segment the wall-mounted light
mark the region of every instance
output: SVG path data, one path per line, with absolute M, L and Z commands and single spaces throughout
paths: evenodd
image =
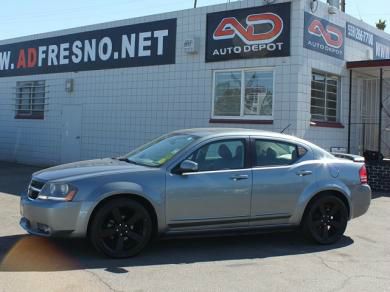
M 310 8 L 313 14 L 314 13 L 317 11 L 318 7 L 318 0 L 311 0 L 310 4 Z
M 331 14 L 335 14 L 337 13 L 339 9 L 340 1 L 338 0 L 329 0 L 327 1 L 329 5 L 328 8 L 328 13 Z

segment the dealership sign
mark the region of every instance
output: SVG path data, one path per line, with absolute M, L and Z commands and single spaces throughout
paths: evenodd
M 366 45 L 370 47 L 373 47 L 374 39 L 374 34 L 364 29 L 349 22 L 347 22 L 346 25 L 346 37 L 356 41 L 362 44 Z
M 374 45 L 373 49 L 374 53 L 374 59 L 390 59 L 390 40 L 388 39 L 383 38 L 376 35 L 375 34 L 374 41 Z
M 347 30 L 346 34 L 347 38 L 352 39 L 360 43 L 364 44 L 373 49 L 373 57 L 375 60 L 382 59 L 390 59 L 390 40 L 381 37 L 362 28 L 351 23 L 347 22 Z
M 159 21 L 118 27 L 85 32 L 4 45 L 0 45 L 0 77 L 39 74 L 93 70 L 154 65 L 175 64 L 176 26 L 176 18 Z
M 211 13 L 207 15 L 206 54 L 206 62 L 221 61 L 226 60 L 248 58 L 281 57 L 281 56 L 290 56 L 290 3 L 284 3 L 274 5 Z
M 316 17 L 309 13 L 305 12 L 304 21 L 304 47 L 308 49 L 312 50 L 334 57 L 341 59 L 344 59 L 344 28 L 338 26 L 323 19 Z

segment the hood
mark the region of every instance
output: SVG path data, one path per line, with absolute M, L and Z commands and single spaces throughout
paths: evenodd
M 35 178 L 42 181 L 49 181 L 67 179 L 74 179 L 80 176 L 86 177 L 98 175 L 103 173 L 108 174 L 119 172 L 132 172 L 150 170 L 150 168 L 133 164 L 118 160 L 109 158 L 99 159 L 83 161 L 60 165 L 42 170 L 34 173 L 33 176 Z

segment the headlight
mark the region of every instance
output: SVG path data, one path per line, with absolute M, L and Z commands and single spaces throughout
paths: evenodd
M 38 196 L 38 199 L 47 200 L 68 201 L 72 201 L 74 197 L 77 192 L 77 188 L 69 184 L 65 183 L 46 183 L 40 192 Z

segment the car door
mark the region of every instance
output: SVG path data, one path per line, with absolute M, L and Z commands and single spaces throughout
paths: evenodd
M 288 223 L 290 218 L 293 214 L 300 196 L 304 192 L 305 188 L 314 182 L 315 178 L 315 164 L 311 163 L 309 157 L 312 154 L 308 147 L 284 141 L 260 138 L 252 138 L 252 144 L 253 181 L 252 198 L 251 225 L 267 225 Z
M 250 214 L 252 173 L 248 163 L 247 155 L 248 139 L 243 137 L 220 139 L 207 142 L 200 146 L 190 155 L 182 160 L 192 160 L 198 164 L 198 171 L 189 173 L 178 174 L 173 170 L 167 174 L 166 185 L 166 215 L 168 227 L 172 229 L 187 229 L 222 228 L 234 226 L 248 226 Z

